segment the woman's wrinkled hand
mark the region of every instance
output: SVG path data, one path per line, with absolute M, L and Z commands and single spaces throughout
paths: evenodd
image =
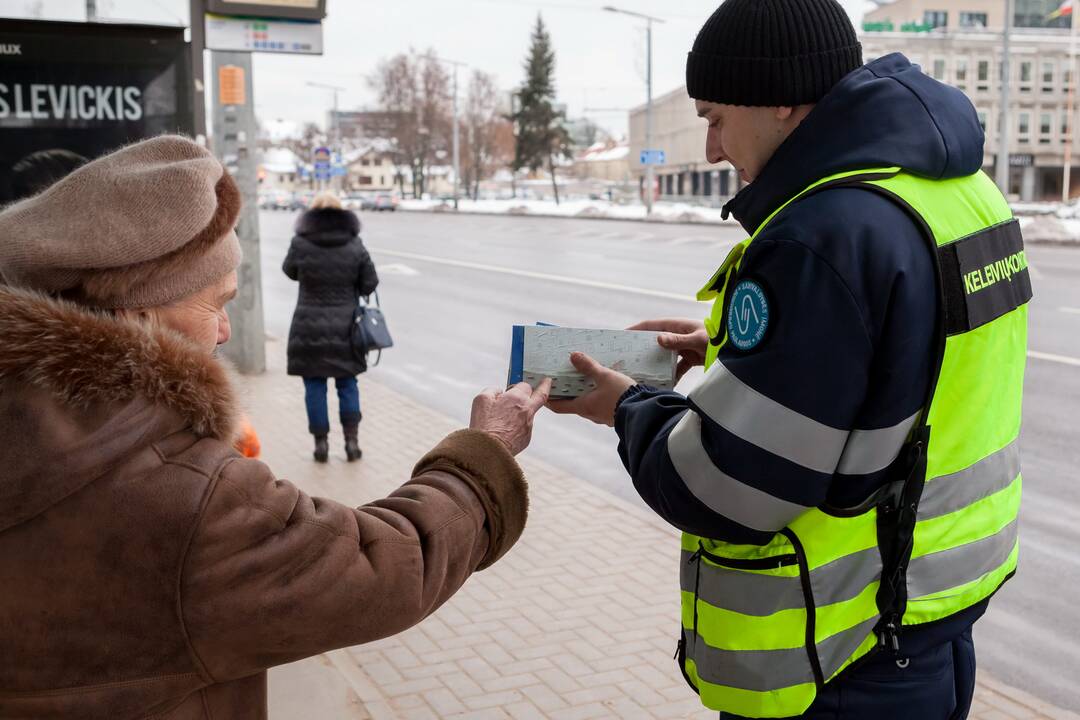
M 527 448 L 531 440 L 534 418 L 536 414 L 548 401 L 552 384 L 550 379 L 545 379 L 534 391 L 528 383 L 520 383 L 505 391 L 490 389 L 484 391 L 473 400 L 470 428 L 488 433 L 505 445 L 512 455 L 517 455 Z

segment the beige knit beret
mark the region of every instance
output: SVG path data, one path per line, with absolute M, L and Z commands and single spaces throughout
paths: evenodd
M 236 268 L 242 256 L 234 229 L 241 205 L 240 192 L 220 162 L 208 150 L 181 136 L 162 136 L 125 147 L 84 165 L 39 194 L 5 208 L 0 214 L 0 282 L 37 290 L 103 309 L 144 308 L 165 305 L 208 287 Z

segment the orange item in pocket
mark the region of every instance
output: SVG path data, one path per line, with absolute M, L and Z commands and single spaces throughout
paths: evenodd
M 245 457 L 250 458 L 258 458 L 261 452 L 261 446 L 259 438 L 249 420 L 245 416 L 241 422 L 241 432 L 234 445 L 235 449 Z

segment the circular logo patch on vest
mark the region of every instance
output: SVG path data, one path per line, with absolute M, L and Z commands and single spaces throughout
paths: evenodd
M 770 310 L 768 299 L 764 290 L 758 283 L 752 280 L 742 280 L 736 286 L 733 292 L 728 314 L 727 331 L 729 339 L 736 348 L 743 351 L 750 350 L 759 345 L 764 338 L 769 324 Z

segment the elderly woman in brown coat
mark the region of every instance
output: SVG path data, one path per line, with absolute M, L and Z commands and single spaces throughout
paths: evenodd
M 0 212 L 0 618 L 0 717 L 161 718 L 265 718 L 267 667 L 394 634 L 422 620 L 457 590 L 472 572 L 494 563 L 518 539 L 526 518 L 526 484 L 513 456 L 528 444 L 533 416 L 546 398 L 523 387 L 479 396 L 474 403 L 472 428 L 453 433 L 418 461 L 412 479 L 382 500 L 357 508 L 308 496 L 257 461 L 242 458 L 231 447 L 238 413 L 228 374 L 212 355 L 231 333 L 224 307 L 236 292 L 238 190 L 217 160 L 192 142 L 178 137 L 162 137 L 131 146 L 86 165 L 49 189 Z

